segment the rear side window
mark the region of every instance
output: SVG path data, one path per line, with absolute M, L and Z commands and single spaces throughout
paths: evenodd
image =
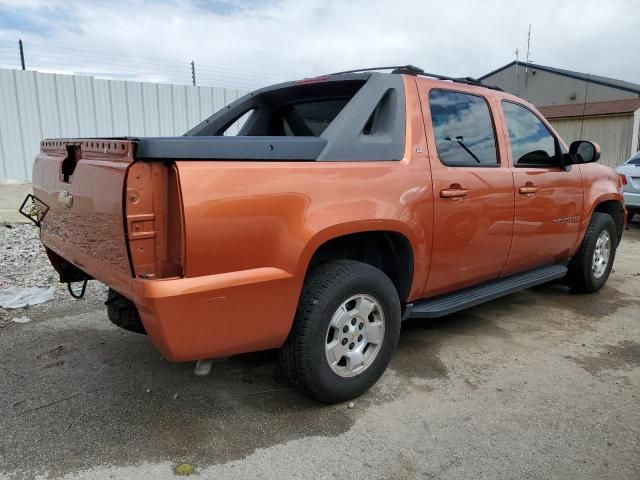
M 251 93 L 212 116 L 185 134 L 191 136 L 276 136 L 317 137 L 321 135 L 365 84 L 365 80 L 345 80 L 326 82 L 296 84 L 280 88 L 268 89 Z
M 559 166 L 560 162 L 556 152 L 556 140 L 539 118 L 526 108 L 511 102 L 503 101 L 502 105 L 508 129 L 514 166 L 545 167 Z
M 479 96 L 443 90 L 431 90 L 429 96 L 431 116 L 438 155 L 442 163 L 448 166 L 458 167 L 465 166 L 498 166 L 499 162 L 497 154 L 495 134 L 489 107 L 485 99 Z
M 350 99 L 337 99 L 332 100 L 326 100 L 293 104 L 286 107 L 280 112 L 284 128 L 284 134 L 287 136 L 320 136 L 329 125 L 346 105 Z

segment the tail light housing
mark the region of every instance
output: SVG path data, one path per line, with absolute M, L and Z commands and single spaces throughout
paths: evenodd
M 620 184 L 619 191 L 621 195 L 623 192 L 624 186 L 628 184 L 628 182 L 626 176 L 626 175 L 619 173 L 619 178 Z
M 627 180 L 626 175 L 622 174 L 619 174 L 620 179 L 621 183 L 622 186 L 627 185 L 628 181 Z
M 183 276 L 184 252 L 184 228 L 182 202 L 177 166 L 154 162 L 134 162 L 128 169 L 124 201 L 125 209 L 125 219 L 131 268 L 134 277 L 151 279 L 156 278 L 174 278 Z

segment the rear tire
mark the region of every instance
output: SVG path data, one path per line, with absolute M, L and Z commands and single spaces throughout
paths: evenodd
M 109 289 L 108 294 L 108 298 L 106 303 L 108 316 L 111 322 L 117 326 L 126 330 L 141 334 L 147 334 L 135 305 L 132 301 L 121 295 L 113 289 Z
M 567 278 L 567 283 L 573 291 L 584 293 L 596 292 L 607 282 L 614 260 L 618 241 L 617 230 L 613 219 L 610 215 L 600 212 L 594 212 L 591 219 L 579 250 L 570 263 Z
M 391 280 L 380 270 L 370 265 L 350 260 L 340 260 L 326 263 L 317 267 L 308 274 L 304 284 L 292 328 L 288 338 L 280 351 L 280 362 L 290 381 L 298 388 L 318 401 L 331 404 L 341 402 L 358 396 L 367 391 L 379 378 L 385 370 L 398 341 L 400 331 L 401 311 L 398 294 Z
M 628 213 L 627 216 L 627 223 L 630 223 L 633 219 L 636 214 L 637 213 Z

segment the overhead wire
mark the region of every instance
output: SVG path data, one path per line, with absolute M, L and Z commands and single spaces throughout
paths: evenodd
M 27 69 L 70 70 L 79 75 L 88 75 L 106 78 L 111 74 L 116 79 L 122 80 L 126 76 L 133 80 L 150 77 L 155 77 L 167 82 L 186 84 L 192 83 L 190 63 L 173 60 L 154 59 L 115 52 L 102 52 L 94 50 L 33 42 L 24 42 L 24 52 Z M 284 76 L 235 67 L 208 65 L 195 62 L 197 85 L 213 85 L 248 89 L 286 80 Z M 0 40 L 0 64 L 20 65 L 18 42 L 5 40 Z

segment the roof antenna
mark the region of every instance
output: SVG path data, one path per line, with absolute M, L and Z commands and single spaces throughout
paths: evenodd
M 525 80 L 525 87 L 529 86 L 528 85 L 528 75 L 531 61 L 530 60 L 530 50 L 531 28 L 531 24 L 529 24 L 528 34 L 527 39 L 527 48 L 526 59 Z
M 587 74 L 587 80 L 585 88 L 585 92 L 583 104 L 582 119 L 581 117 L 580 131 L 579 138 L 576 140 L 581 140 L 582 138 L 583 127 L 586 110 L 587 99 L 588 91 L 590 80 L 590 74 Z

